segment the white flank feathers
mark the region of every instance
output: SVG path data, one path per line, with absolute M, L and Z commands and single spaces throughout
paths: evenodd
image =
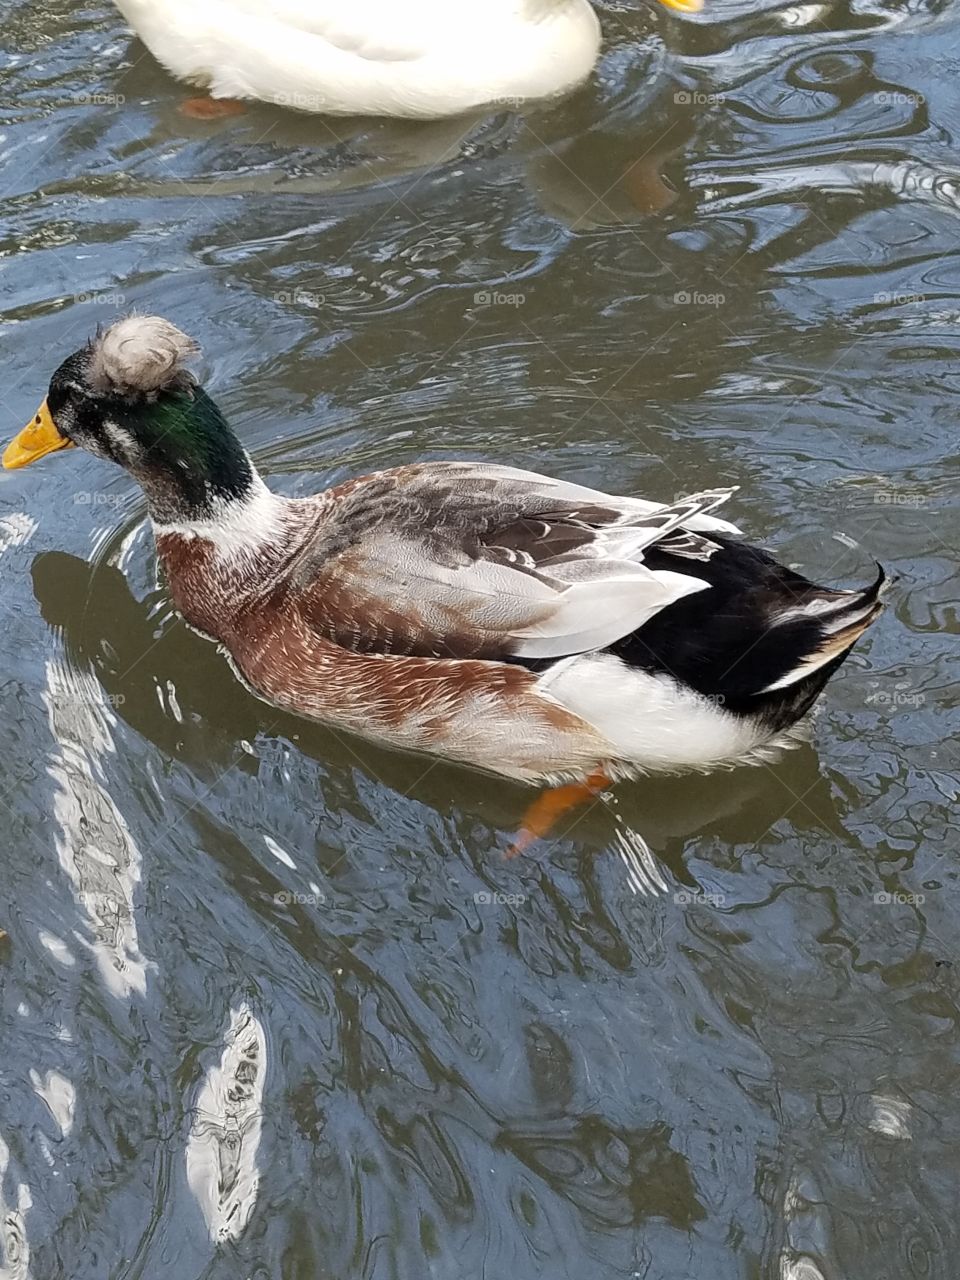
M 538 681 L 539 686 L 555 700 L 589 723 L 613 745 L 619 758 L 646 772 L 706 769 L 749 759 L 768 735 L 759 724 L 724 711 L 723 706 L 664 676 L 647 673 L 630 667 L 610 653 L 591 653 L 569 658 L 552 666 Z

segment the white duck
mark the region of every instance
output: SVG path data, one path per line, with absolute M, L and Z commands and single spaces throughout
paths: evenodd
M 215 99 L 254 99 L 309 112 L 431 118 L 453 115 L 491 102 L 512 105 L 561 93 L 581 82 L 593 68 L 600 46 L 600 24 L 588 0 L 114 0 L 117 6 L 160 63 L 178 78 L 203 87 Z M 669 8 L 683 12 L 698 11 L 703 0 L 660 0 Z

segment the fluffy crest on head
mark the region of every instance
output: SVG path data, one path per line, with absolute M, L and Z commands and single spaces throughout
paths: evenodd
M 185 366 L 187 360 L 198 352 L 199 347 L 193 340 L 162 317 L 131 315 L 116 322 L 93 339 L 90 349 L 90 381 L 97 390 L 130 395 L 151 395 L 163 390 L 189 390 L 196 380 Z

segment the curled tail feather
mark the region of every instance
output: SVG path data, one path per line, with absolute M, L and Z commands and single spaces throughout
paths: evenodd
M 790 687 L 845 655 L 881 613 L 884 607 L 880 597 L 886 582 L 886 575 L 882 566 L 877 562 L 878 575 L 870 586 L 859 592 L 824 591 L 803 605 L 785 612 L 778 621 L 792 621 L 802 617 L 816 621 L 820 634 L 818 643 L 786 674 L 761 691 L 767 693 Z

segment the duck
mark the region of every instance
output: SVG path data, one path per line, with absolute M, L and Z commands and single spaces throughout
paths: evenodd
M 219 645 L 242 683 L 267 703 L 343 731 L 546 789 L 532 805 L 522 828 L 528 841 L 550 829 L 561 812 L 620 779 L 766 763 L 807 738 L 810 713 L 827 682 L 881 612 L 884 569 L 863 589 L 822 587 L 782 564 L 716 513 L 735 490 L 713 489 L 666 502 L 616 495 L 497 462 L 426 460 L 358 476 L 306 497 L 287 497 L 271 491 L 222 412 L 191 369 L 198 344 L 162 316 L 121 317 L 61 362 L 35 417 L 5 448 L 2 466 L 14 470 L 75 446 L 125 469 L 142 487 L 160 564 L 175 608 L 189 626 Z
M 596 61 L 601 41 L 600 24 L 589 0 L 115 0 L 118 9 L 157 60 L 177 78 L 205 89 L 214 102 L 260 101 L 307 112 L 342 115 L 379 115 L 428 119 L 459 114 L 482 105 L 512 106 L 565 93 L 587 78 Z M 682 13 L 698 12 L 703 0 L 659 0 L 668 8 Z M 196 99 L 186 114 L 230 114 L 229 107 L 202 109 L 203 99 Z

